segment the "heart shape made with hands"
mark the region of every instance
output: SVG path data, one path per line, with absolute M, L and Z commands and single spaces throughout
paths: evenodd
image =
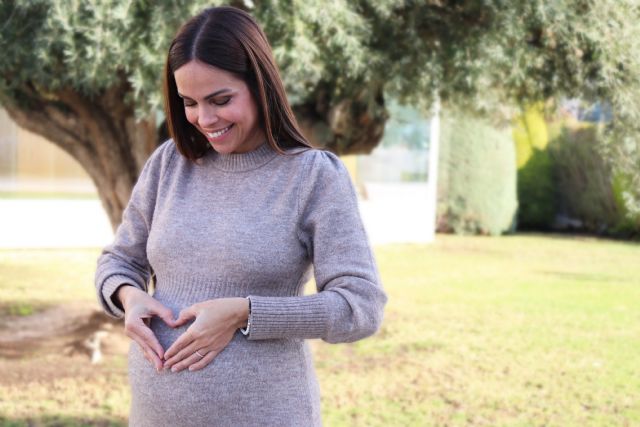
M 205 366 L 228 345 L 238 328 L 242 327 L 248 316 L 248 300 L 244 298 L 219 298 L 196 303 L 182 310 L 177 319 L 174 319 L 172 310 L 146 292 L 132 286 L 124 286 L 122 293 L 118 295 L 125 309 L 125 331 L 128 336 L 139 344 L 146 359 L 154 365 L 157 371 L 169 368 L 173 371 L 185 369 L 196 370 Z M 165 352 L 149 324 L 152 317 L 158 317 L 171 328 L 180 327 L 194 318 L 193 322 Z
M 240 312 L 248 316 L 248 302 L 246 298 L 220 298 L 197 303 L 182 310 L 174 323 L 174 327 L 179 327 L 194 319 L 192 323 L 165 352 L 165 369 L 170 368 L 174 373 L 183 369 L 196 370 L 201 369 L 211 362 L 229 343 L 238 329 L 243 326 L 242 318 L 246 323 L 246 318 Z

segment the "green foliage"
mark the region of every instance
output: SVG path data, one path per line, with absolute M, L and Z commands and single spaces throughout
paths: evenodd
M 0 21 L 3 26 L 3 36 L 0 40 L 0 49 L 16 51 L 17 55 L 7 55 L 0 59 L 0 80 L 8 80 L 10 88 L 18 88 L 25 84 L 32 84 L 42 95 L 67 87 L 91 96 L 117 83 L 123 75 L 132 88 L 128 102 L 134 104 L 141 115 L 161 111 L 161 98 L 160 93 L 162 69 L 169 43 L 179 25 L 191 15 L 203 7 L 204 3 L 180 1 L 151 3 L 138 1 L 57 1 L 35 0 L 24 2 L 5 1 L 0 10 Z
M 612 173 L 597 151 L 598 136 L 596 127 L 590 126 L 572 130 L 565 127 L 558 138 L 554 139 L 550 145 L 549 150 L 554 159 L 559 209 L 570 217 L 580 219 L 587 230 L 602 232 L 617 222 L 619 215 L 612 189 Z
M 518 168 L 517 179 L 518 211 L 517 218 L 518 229 L 549 229 L 556 215 L 556 190 L 553 180 L 553 161 L 547 149 L 549 142 L 549 132 L 544 115 L 544 105 L 536 103 L 522 109 L 522 114 L 515 119 L 513 130 Z
M 518 208 L 517 223 L 518 229 L 531 229 L 544 230 L 550 228 L 555 217 L 556 211 L 556 187 L 553 179 L 554 167 L 554 161 L 547 150 L 534 148 L 530 157 L 526 164 L 517 171 L 517 186 Z
M 391 95 L 428 106 L 433 94 L 438 93 L 442 100 L 474 105 L 478 109 L 493 110 L 497 102 L 545 99 L 553 95 L 579 95 L 584 98 L 606 98 L 613 102 L 615 110 L 630 118 L 640 118 L 640 108 L 634 103 L 640 93 L 640 44 L 636 23 L 640 17 L 635 0 L 604 0 L 596 2 L 536 0 L 466 2 L 450 1 L 406 2 L 397 0 L 307 1 L 278 2 L 273 0 L 260 2 L 237 1 L 231 3 L 249 10 L 263 26 L 271 41 L 293 102 L 297 104 L 324 92 L 324 102 L 335 103 L 366 88 L 384 87 Z M 179 24 L 203 8 L 223 1 L 179 0 L 168 2 L 81 0 L 5 0 L 0 6 L 1 50 L 0 73 L 2 84 L 17 87 L 29 81 L 45 89 L 67 86 L 90 93 L 108 86 L 120 73 L 124 74 L 134 90 L 131 100 L 141 115 L 159 110 L 159 77 L 167 47 Z
M 621 213 L 621 216 L 612 230 L 612 234 L 626 236 L 631 235 L 640 236 L 640 210 L 629 211 L 629 206 L 637 206 L 634 200 L 629 200 L 629 195 L 633 190 L 633 178 L 620 172 L 616 172 L 613 177 L 612 188 L 616 206 Z
M 546 121 L 541 108 L 527 108 L 516 122 L 514 134 L 518 156 L 518 198 L 519 202 L 518 219 L 518 228 L 544 230 L 561 224 L 553 224 L 557 216 L 579 221 L 575 226 L 590 232 L 629 236 L 640 231 L 640 216 L 629 213 L 627 199 L 632 183 L 630 177 L 619 172 L 602 156 L 603 141 L 605 137 L 603 127 L 557 118 Z M 549 139 L 541 143 L 540 135 L 546 135 Z
M 626 224 L 636 224 L 631 227 L 637 230 L 640 226 L 640 122 L 635 122 L 631 131 L 617 124 L 604 135 L 599 146 L 599 151 L 603 153 L 611 166 L 615 175 L 620 179 L 617 196 L 622 201 L 623 209 L 626 213 Z
M 512 230 L 517 205 L 516 194 L 516 171 L 514 145 L 509 131 L 498 129 L 487 122 L 460 112 L 446 111 L 442 120 L 441 133 L 439 182 L 438 227 L 440 231 L 451 231 L 457 234 L 485 234 L 498 235 Z
M 618 235 L 640 234 L 640 217 L 632 215 L 627 211 L 624 195 L 632 181 L 614 172 L 608 163 L 603 159 L 599 150 L 602 138 L 602 130 L 594 125 L 575 128 L 565 127 L 559 136 L 553 140 L 549 146 L 549 153 L 553 157 L 555 166 L 553 173 L 556 179 L 559 211 L 569 216 L 580 220 L 587 231 Z

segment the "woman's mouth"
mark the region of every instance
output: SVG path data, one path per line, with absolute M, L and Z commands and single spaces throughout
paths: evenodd
M 205 133 L 208 137 L 212 139 L 216 139 L 222 136 L 228 132 L 232 127 L 234 125 L 230 125 L 220 130 L 213 132 L 205 132 Z

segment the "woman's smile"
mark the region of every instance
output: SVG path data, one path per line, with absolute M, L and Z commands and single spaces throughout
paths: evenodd
M 234 125 L 230 125 L 218 131 L 206 132 L 207 136 L 211 139 L 220 139 L 220 137 L 228 133 L 228 132 L 232 127 Z

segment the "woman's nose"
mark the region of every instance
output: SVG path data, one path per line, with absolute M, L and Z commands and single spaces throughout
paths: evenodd
M 209 106 L 204 107 L 200 109 L 198 116 L 198 122 L 201 128 L 209 128 L 213 125 L 218 121 L 218 117 L 215 108 Z

